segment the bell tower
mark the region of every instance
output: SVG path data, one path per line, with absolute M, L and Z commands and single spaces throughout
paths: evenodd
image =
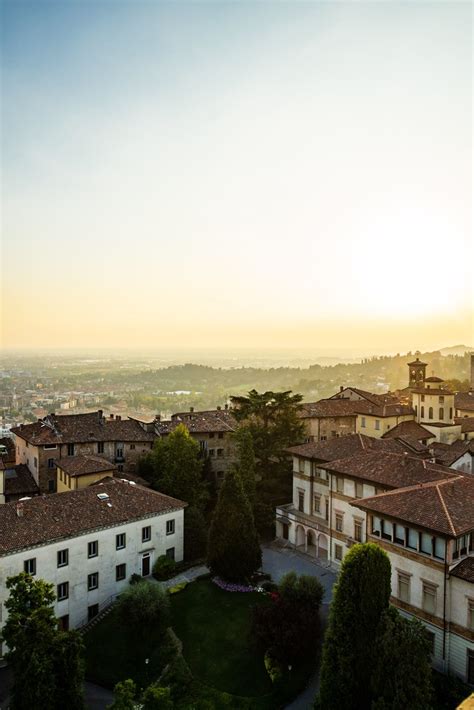
M 409 371 L 409 388 L 423 388 L 426 376 L 426 370 L 427 364 L 420 361 L 418 356 L 415 361 L 408 363 Z

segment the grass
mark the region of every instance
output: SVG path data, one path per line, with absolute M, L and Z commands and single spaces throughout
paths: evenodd
M 115 610 L 113 610 L 85 634 L 84 640 L 86 648 L 86 677 L 90 680 L 108 688 L 113 688 L 117 682 L 129 678 L 133 679 L 139 687 L 145 687 L 155 680 L 160 674 L 163 668 L 173 655 L 173 645 L 167 633 L 159 629 L 147 628 L 144 634 L 140 635 L 126 628 Z
M 205 580 L 188 585 L 184 591 L 172 596 L 171 605 L 173 620 L 173 628 L 183 644 L 183 655 L 195 677 L 205 684 L 234 695 L 258 697 L 272 692 L 272 685 L 265 668 L 262 652 L 257 649 L 252 642 L 250 633 L 251 629 L 252 607 L 257 604 L 268 603 L 268 597 L 257 593 L 233 593 L 225 592 L 209 581 Z

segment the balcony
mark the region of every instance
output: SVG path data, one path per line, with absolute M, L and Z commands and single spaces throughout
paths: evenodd
M 310 515 L 300 511 L 290 503 L 291 504 L 281 505 L 276 507 L 276 513 L 277 517 L 285 517 L 292 516 L 292 518 L 296 523 L 300 523 L 306 526 L 310 526 L 315 530 L 329 534 L 329 530 L 328 521 L 323 517 L 316 515 Z

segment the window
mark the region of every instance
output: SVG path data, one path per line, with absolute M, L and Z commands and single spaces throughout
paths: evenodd
M 442 404 L 444 403 L 444 396 L 439 396 L 439 403 Z
M 121 445 L 116 448 L 116 458 L 123 458 L 123 446 Z
M 338 493 L 343 493 L 344 491 L 344 478 L 339 476 L 337 476 L 336 479 L 336 489 Z
M 126 547 L 126 533 L 116 534 L 116 550 L 123 549 Z
M 54 492 L 55 490 L 55 483 L 54 479 L 50 479 L 49 481 L 48 479 L 48 492 Z
M 98 604 L 94 604 L 89 606 L 88 607 L 88 620 L 90 621 L 99 614 L 99 606 Z
M 405 527 L 398 524 L 394 524 L 394 540 L 397 544 L 404 545 L 405 543 Z
M 215 449 L 209 449 L 209 455 L 210 457 L 214 457 L 215 455 Z
M 375 422 L 375 430 L 380 430 L 380 420 L 376 419 Z
M 167 557 L 173 560 L 175 559 L 175 548 L 173 547 L 167 549 L 165 554 L 166 554 Z
M 467 625 L 470 630 L 474 632 L 474 599 L 469 599 L 468 602 L 468 621 Z
M 126 577 L 126 564 L 123 563 L 116 566 L 116 581 L 120 581 L 125 579 Z
M 434 541 L 434 556 L 438 558 L 439 559 L 444 559 L 445 551 L 445 542 L 442 538 L 436 537 Z
M 451 407 L 449 410 L 449 419 L 452 420 L 453 416 L 453 410 Z
M 130 450 L 134 450 L 135 448 L 135 444 L 130 444 Z
M 421 536 L 421 542 L 420 551 L 426 554 L 427 554 L 431 555 L 433 551 L 432 536 L 426 533 L 422 533 Z
M 320 436 L 320 441 L 324 441 L 327 440 L 327 436 Z
M 74 454 L 74 444 L 72 443 L 68 444 L 67 445 L 67 455 L 69 456 L 73 456 Z
M 98 442 L 97 446 L 97 450 L 98 454 L 100 454 L 104 453 L 104 442 Z
M 57 448 L 56 444 L 48 444 L 44 445 L 44 450 L 55 450 Z
M 151 526 L 147 526 L 142 528 L 142 542 L 147 542 L 151 540 Z
M 300 512 L 304 512 L 304 498 L 305 496 L 304 491 L 298 491 L 298 509 Z
M 341 532 L 343 531 L 343 514 L 341 513 L 336 513 L 335 516 L 335 525 L 336 531 Z
M 123 472 L 124 468 L 123 464 L 118 464 L 117 467 L 118 472 Z
M 334 556 L 336 560 L 341 561 L 342 561 L 343 555 L 343 549 L 341 545 L 336 544 L 334 548 Z
M 362 521 L 360 520 L 354 520 L 354 539 L 358 542 L 362 542 Z
M 429 407 L 428 416 L 429 419 L 433 419 L 433 407 Z
M 214 432 L 210 432 L 209 434 L 209 438 L 211 439 L 214 438 L 215 434 Z
M 95 572 L 88 575 L 88 591 L 91 591 L 99 588 L 99 573 Z
M 372 528 L 372 534 L 375 535 L 380 536 L 381 532 L 381 519 L 375 516 L 372 516 L 372 525 L 371 530 Z
M 436 586 L 429 583 L 423 583 L 423 593 L 422 602 L 423 610 L 429 613 L 434 615 L 436 612 Z
M 222 448 L 218 448 L 217 451 L 217 455 L 218 457 L 222 457 L 224 453 L 224 450 Z
M 304 459 L 299 459 L 298 462 L 298 469 L 300 473 L 304 473 L 305 471 L 305 463 Z
M 321 511 L 321 495 L 317 494 L 315 494 L 314 497 L 314 512 L 316 513 L 320 513 Z
M 435 640 L 436 638 L 435 633 L 430 631 L 425 628 L 425 632 L 429 645 L 429 652 L 432 657 L 435 653 Z
M 328 521 L 329 521 L 329 501 L 326 497 L 325 499 L 325 520 Z
M 36 456 L 34 458 L 34 467 L 37 468 L 38 466 L 38 460 Z
M 355 481 L 355 492 L 356 498 L 362 498 L 363 496 L 363 483 Z
M 361 428 L 365 428 L 366 426 L 366 419 L 365 417 L 361 417 Z
M 472 685 L 474 685 L 474 650 L 470 649 L 467 649 L 467 682 Z
M 166 521 L 166 535 L 170 535 L 175 533 L 175 520 L 174 519 Z
M 381 537 L 384 539 L 392 541 L 393 529 L 393 524 L 385 520 L 381 520 Z
M 63 567 L 68 565 L 68 549 L 62 549 L 64 550 L 59 550 L 57 553 L 57 567 Z
M 399 572 L 398 575 L 398 593 L 397 595 L 400 600 L 408 603 L 410 600 L 410 575 L 405 573 Z
M 440 420 L 444 420 L 444 408 L 440 407 L 439 410 L 439 418 Z
M 421 406 L 421 418 L 424 418 L 424 406 Z
M 219 471 L 217 471 L 216 475 L 218 480 L 222 480 L 224 478 L 225 472 L 221 470 Z
M 425 396 L 423 393 L 421 396 L 421 402 L 424 402 L 425 400 Z
M 58 618 L 58 626 L 59 630 L 65 632 L 69 630 L 69 615 L 67 614 L 62 616 Z
M 88 543 L 88 558 L 98 557 L 98 541 L 93 541 Z
M 35 575 L 36 573 L 36 558 L 30 558 L 32 559 L 25 560 L 24 563 L 24 572 L 31 575 Z
M 419 533 L 411 528 L 408 530 L 408 534 L 407 547 L 416 550 L 418 549 L 419 539 Z
M 69 593 L 69 582 L 65 582 L 58 585 L 57 586 L 57 600 L 60 601 L 68 599 Z

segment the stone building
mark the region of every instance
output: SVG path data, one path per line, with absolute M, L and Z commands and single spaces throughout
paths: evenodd
M 167 555 L 177 561 L 183 560 L 183 520 L 186 503 L 154 491 L 117 479 L 107 479 L 100 483 L 80 490 L 40 497 L 0 506 L 0 633 L 7 616 L 4 604 L 8 596 L 6 581 L 9 577 L 25 571 L 54 585 L 56 596 L 54 609 L 62 628 L 76 628 L 85 624 L 111 603 L 129 584 L 131 575 L 150 576 L 154 562 L 160 555 Z

